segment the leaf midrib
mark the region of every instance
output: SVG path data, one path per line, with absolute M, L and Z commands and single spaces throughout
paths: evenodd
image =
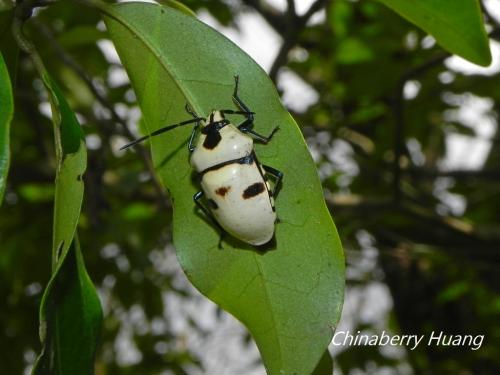
M 181 81 L 172 67 L 172 65 L 167 63 L 167 58 L 163 59 L 161 53 L 156 48 L 154 43 L 151 43 L 147 36 L 143 34 L 131 24 L 127 22 L 118 14 L 112 8 L 112 6 L 104 6 L 99 8 L 108 16 L 114 19 L 126 28 L 132 34 L 137 36 L 144 46 L 150 50 L 155 58 L 160 62 L 160 64 L 169 75 L 173 78 L 172 80 L 175 85 L 192 107 L 194 107 L 199 112 L 201 112 L 201 108 L 196 103 L 195 98 L 189 90 L 182 87 L 179 83 Z M 156 6 L 160 7 L 162 6 L 158 5 Z
M 277 328 L 276 320 L 274 311 L 272 305 L 271 300 L 265 278 L 264 277 L 264 273 L 261 266 L 256 254 L 252 254 L 252 258 L 253 258 L 257 266 L 258 271 L 260 276 L 265 297 L 266 302 L 269 308 L 270 313 L 271 317 L 273 330 L 275 331 L 278 345 L 279 363 L 282 363 L 282 357 L 283 359 L 282 351 L 282 347 L 280 338 L 281 336 Z

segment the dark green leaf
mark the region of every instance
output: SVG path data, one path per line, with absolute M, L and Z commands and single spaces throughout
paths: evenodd
M 0 53 L 0 205 L 2 203 L 6 185 L 8 172 L 10 161 L 10 149 L 9 145 L 10 141 L 10 123 L 11 123 L 14 111 L 14 105 L 11 84 L 8 70 L 1 52 Z
M 456 0 L 452 1 L 432 0 L 420 0 L 416 1 L 400 0 L 379 0 L 405 18 L 433 36 L 441 46 L 451 52 L 479 65 L 488 66 L 491 62 L 491 54 L 486 33 L 484 27 L 478 0 Z
M 57 270 L 51 279 L 44 293 L 41 304 L 40 318 L 41 320 L 40 335 L 44 345 L 40 356 L 37 361 L 33 370 L 33 375 L 88 375 L 93 373 L 95 351 L 100 334 L 100 328 L 102 317 L 100 302 L 94 287 L 85 267 L 78 240 L 75 238 L 62 260 L 58 264 Z
M 42 299 L 40 310 L 40 337 L 43 344 L 42 352 L 33 370 L 33 374 L 39 375 L 46 374 L 89 374 L 93 372 L 93 360 L 97 343 L 102 313 L 96 291 L 86 271 L 79 245 L 76 237 L 76 227 L 79 219 L 84 187 L 82 178 L 86 168 L 86 150 L 80 125 L 57 85 L 44 73 L 43 80 L 49 93 L 52 106 L 57 160 L 57 167 L 54 210 L 54 225 L 52 254 L 53 272 Z
M 134 86 L 149 132 L 187 118 L 184 106 L 187 101 L 200 115 L 206 115 L 212 108 L 233 108 L 231 96 L 234 85 L 233 74 L 240 74 L 240 95 L 256 114 L 255 130 L 266 135 L 278 124 L 281 128 L 268 146 L 256 145 L 256 151 L 261 161 L 285 172 L 283 188 L 277 200 L 277 210 L 280 220 L 276 230 L 277 249 L 262 253 L 233 239 L 224 242 L 224 250 L 218 249 L 219 232 L 195 211 L 192 197 L 198 188 L 192 178 L 187 143 L 191 129 L 181 128 L 152 140 L 152 153 L 158 173 L 171 194 L 174 205 L 174 242 L 180 262 L 190 280 L 201 292 L 242 321 L 249 329 L 256 341 L 269 374 L 310 374 L 327 347 L 340 314 L 344 287 L 344 261 L 340 241 L 323 199 L 321 186 L 312 160 L 297 125 L 281 104 L 275 89 L 265 72 L 240 49 L 218 33 L 193 18 L 174 10 L 143 3 L 130 3 L 104 9 L 109 32 Z

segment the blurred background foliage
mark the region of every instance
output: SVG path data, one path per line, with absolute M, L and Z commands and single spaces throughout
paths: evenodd
M 187 0 L 182 3 L 222 26 L 240 29 L 243 15 L 256 14 L 285 40 L 269 73 L 282 89 L 290 73 L 315 93 L 308 109 L 290 104 L 290 109 L 302 129 L 318 165 L 328 203 L 345 246 L 348 269 L 344 328 L 378 334 L 384 329 L 394 333 L 429 335 L 432 330 L 453 334 L 485 334 L 482 348 L 419 346 L 414 352 L 403 348 L 394 352 L 371 347 L 332 348 L 336 370 L 343 373 L 500 374 L 500 275 L 500 153 L 498 129 L 500 67 L 489 69 L 486 74 L 476 68 L 462 69 L 430 37 L 376 1 L 317 1 L 319 17 L 313 22 L 297 22 L 291 12 L 273 2 L 253 0 Z M 137 153 L 118 152 L 118 148 L 137 134 L 140 117 L 135 97 L 123 70 L 113 56 L 106 32 L 97 12 L 71 1 L 58 1 L 36 12 L 26 27 L 49 71 L 60 84 L 85 130 L 90 163 L 85 178 L 86 192 L 79 231 L 87 268 L 101 295 L 105 317 L 96 367 L 98 374 L 189 374 L 230 372 L 207 370 L 207 352 L 194 351 L 178 326 L 181 319 L 202 340 L 225 314 L 217 312 L 210 328 L 175 306 L 186 306 L 199 296 L 188 286 L 176 263 L 171 241 L 171 212 L 168 197 L 152 175 L 146 147 Z M 38 337 L 38 308 L 43 288 L 49 278 L 53 188 L 55 158 L 47 97 L 28 57 L 20 53 L 15 88 L 16 112 L 12 127 L 12 161 L 4 205 L 0 208 L 0 298 L 4 304 L 0 312 L 0 367 L 3 374 L 20 374 L 28 370 L 40 348 Z M 485 20 L 492 40 L 500 40 L 499 21 L 485 7 Z M 237 373 L 262 374 L 259 363 L 252 363 Z M 369 315 L 387 304 L 384 314 Z M 217 349 L 223 353 L 230 349 L 222 343 Z M 242 345 L 249 345 L 245 333 L 240 338 Z M 387 291 L 380 300 L 374 290 Z

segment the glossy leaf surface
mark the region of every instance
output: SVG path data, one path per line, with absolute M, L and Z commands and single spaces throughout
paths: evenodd
M 468 60 L 479 65 L 486 66 L 490 64 L 492 59 L 487 37 L 484 28 L 478 0 L 455 0 L 451 1 L 433 0 L 420 0 L 416 1 L 400 0 L 378 0 L 386 5 L 425 31 L 432 35 L 443 48 Z
M 177 11 L 149 4 L 129 3 L 105 9 L 108 30 L 134 86 L 143 114 L 146 127 L 151 132 L 163 126 L 190 118 L 183 108 L 187 101 L 199 115 L 206 116 L 213 108 L 235 108 L 231 98 L 234 85 L 233 74 L 240 75 L 240 96 L 256 114 L 255 131 L 268 135 L 277 124 L 280 129 L 268 146 L 256 145 L 256 152 L 261 162 L 285 172 L 283 187 L 277 200 L 277 211 L 280 221 L 276 230 L 276 247 L 263 253 L 231 237 L 223 242 L 223 249 L 218 249 L 219 233 L 195 208 L 192 196 L 199 189 L 190 166 L 187 144 L 191 128 L 184 127 L 152 139 L 152 152 L 157 171 L 171 195 L 174 205 L 174 240 L 179 260 L 189 279 L 202 293 L 241 320 L 249 329 L 256 341 L 269 374 L 311 374 L 331 339 L 333 330 L 339 318 L 342 304 L 344 283 L 344 260 L 339 238 L 323 199 L 321 187 L 314 164 L 299 129 L 292 118 L 280 103 L 278 94 L 264 71 L 240 49 L 220 34 L 198 21 Z M 239 123 L 242 117 L 234 116 L 232 120 Z

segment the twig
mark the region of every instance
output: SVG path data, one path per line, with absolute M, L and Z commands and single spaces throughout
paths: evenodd
M 286 31 L 286 24 L 282 14 L 276 9 L 269 4 L 262 5 L 260 0 L 242 0 L 244 4 L 251 7 L 260 14 L 277 33 L 281 35 L 284 35 Z
M 307 22 L 314 14 L 325 6 L 326 6 L 329 1 L 330 0 L 317 0 L 316 2 L 312 4 L 306 13 L 302 16 L 301 15 L 302 20 L 303 18 L 304 26 Z
M 408 174 L 417 177 L 432 179 L 439 177 L 449 177 L 454 178 L 460 180 L 473 179 L 477 179 L 492 180 L 496 181 L 500 180 L 500 169 L 491 169 L 469 170 L 456 170 L 444 171 L 421 168 L 410 168 L 412 169 L 402 170 L 402 173 Z
M 403 91 L 405 80 L 397 87 L 396 94 L 393 100 L 393 109 L 395 120 L 394 136 L 393 145 L 394 151 L 393 174 L 393 199 L 396 205 L 400 204 L 401 192 L 401 168 L 400 161 L 404 148 L 404 132 L 405 128 L 404 115 L 404 104 Z
M 294 17 L 296 16 L 295 1 L 293 0 L 287 0 L 287 12 L 289 15 L 290 16 Z
M 400 213 L 419 222 L 428 222 L 432 223 L 432 228 L 435 229 L 437 234 L 442 235 L 440 231 L 444 230 L 456 237 L 472 241 L 483 241 L 473 226 L 466 222 L 456 218 L 447 216 L 438 216 L 431 210 L 424 209 L 414 204 L 407 204 L 395 205 L 393 200 L 384 198 L 368 200 L 360 196 L 352 195 L 343 196 L 338 194 L 325 196 L 329 208 L 337 215 L 343 210 L 348 210 L 351 212 L 358 213 L 363 216 L 365 221 L 369 221 L 370 217 L 378 217 L 381 211 L 387 211 L 396 213 Z
M 295 5 L 293 0 L 288 0 L 288 5 L 286 17 L 285 30 L 281 33 L 284 40 L 276 58 L 275 59 L 269 73 L 270 78 L 275 82 L 276 82 L 277 75 L 281 67 L 287 64 L 288 60 L 288 55 L 291 49 L 297 44 L 300 33 L 302 32 L 310 18 L 318 11 L 324 7 L 330 0 L 318 0 L 313 3 L 304 15 L 298 16 L 295 11 Z
M 289 37 L 284 40 L 270 70 L 269 76 L 274 83 L 276 83 L 278 71 L 280 70 L 282 66 L 286 65 L 288 58 L 288 54 L 291 49 L 295 46 L 296 42 L 295 37 Z

